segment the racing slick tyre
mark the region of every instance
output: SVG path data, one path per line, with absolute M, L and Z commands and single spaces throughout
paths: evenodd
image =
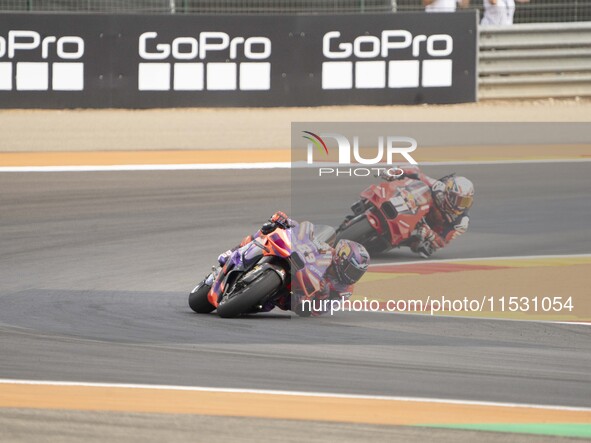
M 252 311 L 254 307 L 260 304 L 279 290 L 283 284 L 281 279 L 277 273 L 272 271 L 265 272 L 246 287 L 229 296 L 223 298 L 218 306 L 217 311 L 218 315 L 223 318 L 233 318 Z
M 388 246 L 384 240 L 380 238 L 375 238 L 376 234 L 375 230 L 371 225 L 367 217 L 361 217 L 338 232 L 337 235 L 336 242 L 342 239 L 354 241 L 363 245 L 370 254 L 376 254 L 382 252 L 388 248 Z
M 197 313 L 206 314 L 211 312 L 216 308 L 208 300 L 208 293 L 211 288 L 211 286 L 203 284 L 203 281 L 194 291 L 190 293 L 189 298 L 189 305 L 191 309 Z

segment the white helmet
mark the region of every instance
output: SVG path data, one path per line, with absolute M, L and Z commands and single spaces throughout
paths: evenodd
M 471 207 L 473 203 L 474 193 L 474 185 L 469 179 L 459 176 L 460 177 L 451 176 L 444 179 L 445 188 L 442 201 L 441 208 L 445 213 L 453 217 L 458 216 L 463 213 Z

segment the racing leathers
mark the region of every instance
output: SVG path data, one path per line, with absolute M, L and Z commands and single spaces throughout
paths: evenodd
M 433 202 L 429 211 L 422 223 L 418 224 L 413 233 L 413 239 L 410 243 L 410 247 L 413 252 L 419 253 L 423 258 L 427 258 L 439 249 L 445 246 L 452 240 L 467 231 L 469 223 L 468 209 L 461 212 L 443 211 L 446 186 L 446 181 L 453 178 L 451 175 L 438 180 L 430 177 L 425 174 L 417 167 L 405 167 L 403 176 L 419 180 L 429 186 L 431 190 Z

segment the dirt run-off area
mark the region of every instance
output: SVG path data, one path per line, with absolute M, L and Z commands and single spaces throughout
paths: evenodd
M 352 121 L 423 122 L 591 122 L 591 99 L 575 99 L 561 100 L 546 99 L 526 101 L 490 101 L 468 104 L 370 107 L 366 106 L 299 108 L 211 108 L 132 110 L 107 109 L 101 110 L 0 110 L 0 152 L 59 151 L 166 150 L 236 149 L 287 149 L 290 145 L 290 126 L 292 122 Z

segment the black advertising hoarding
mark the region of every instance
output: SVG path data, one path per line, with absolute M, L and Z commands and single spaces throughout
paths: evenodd
M 0 108 L 136 108 L 222 106 L 306 106 L 358 104 L 369 105 L 470 102 L 476 100 L 477 22 L 475 12 L 458 12 L 449 14 L 406 13 L 371 15 L 215 16 L 169 15 L 104 15 L 0 14 Z

